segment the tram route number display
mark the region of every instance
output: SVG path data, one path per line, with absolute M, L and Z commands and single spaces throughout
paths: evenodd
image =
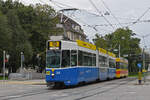
M 61 42 L 59 41 L 49 41 L 48 44 L 48 50 L 50 50 L 57 49 L 57 50 L 61 49 Z

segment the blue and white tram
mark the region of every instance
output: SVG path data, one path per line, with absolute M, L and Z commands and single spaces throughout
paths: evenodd
M 113 75 L 114 72 L 110 69 L 114 69 L 114 66 L 113 68 L 109 68 L 109 60 L 107 59 L 112 59 L 114 58 L 109 58 L 107 54 L 103 52 L 100 51 L 102 50 L 97 50 L 95 45 L 85 42 L 78 40 L 76 41 L 78 42 L 66 41 L 62 40 L 60 41 L 48 41 L 48 48 L 46 54 L 46 81 L 48 85 L 53 82 L 55 85 L 59 85 L 63 84 L 67 86 L 72 85 L 76 85 L 83 82 L 89 82 L 97 80 L 105 80 L 108 78 L 115 78 L 113 77 L 117 75 Z M 109 71 L 110 73 L 110 74 L 108 73 Z

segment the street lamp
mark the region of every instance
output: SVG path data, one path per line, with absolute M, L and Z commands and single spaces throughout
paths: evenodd
M 120 42 L 119 45 L 119 59 L 120 57 L 120 50 L 121 46 L 120 48 Z M 121 37 L 122 40 L 126 40 L 125 39 L 124 35 L 123 37 Z
M 113 51 L 118 52 L 118 56 L 120 58 L 121 52 L 120 52 L 121 50 L 120 50 L 121 49 L 120 42 L 119 41 L 117 41 L 118 43 L 115 44 L 114 48 L 116 48 L 118 46 L 118 48 L 117 49 L 113 49 Z M 121 37 L 122 40 L 125 40 L 125 37 L 123 36 Z M 118 45 L 119 44 L 119 45 Z
M 23 68 L 24 55 L 22 51 L 21 54 L 21 68 L 20 72 L 22 72 Z

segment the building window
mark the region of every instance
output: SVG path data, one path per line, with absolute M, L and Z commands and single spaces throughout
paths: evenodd
M 75 26 L 75 31 L 80 32 L 80 26 Z
M 72 29 L 75 29 L 75 25 L 73 23 L 72 25 Z

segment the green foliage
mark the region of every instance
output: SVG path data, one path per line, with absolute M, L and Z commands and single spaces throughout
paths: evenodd
M 4 77 L 0 76 L 0 80 L 3 80 L 3 78 Z M 8 77 L 6 75 L 5 80 L 8 80 Z
M 0 52 L 2 52 L 5 48 L 5 50 L 9 50 L 11 48 L 9 48 L 11 44 L 7 41 L 10 41 L 11 39 L 12 33 L 10 27 L 9 28 L 7 17 L 0 12 Z
M 98 48 L 103 48 L 107 49 L 107 44 L 108 46 L 106 39 L 105 41 L 104 37 L 98 35 L 98 34 L 94 35 L 97 37 L 94 39 L 93 40 L 95 44 L 97 47 Z
M 2 63 L 3 59 L 2 58 L 3 54 L 3 50 L 10 51 L 11 47 L 12 32 L 11 28 L 9 27 L 7 17 L 0 12 L 0 64 L 2 67 Z M 1 68 L 0 70 L 1 72 Z
M 94 40 L 94 42 L 97 47 L 101 47 L 116 54 L 118 57 L 119 55 L 118 56 L 119 44 L 120 46 L 120 54 L 123 58 L 124 55 L 128 55 L 127 60 L 128 58 L 129 64 L 129 70 L 130 72 L 134 72 L 138 71 L 136 64 L 136 59 L 133 59 L 132 55 L 139 55 L 141 51 L 141 49 L 139 45 L 140 43 L 140 39 L 133 36 L 137 35 L 136 34 L 132 32 L 133 31 L 128 28 L 124 29 L 120 28 L 118 29 L 114 32 L 110 34 L 108 34 L 102 37 L 99 37 L 97 34 L 96 37 Z M 116 50 L 118 51 L 113 51 Z
M 10 56 L 12 56 L 14 58 L 9 61 L 14 62 L 16 62 L 15 66 L 18 67 L 19 67 L 20 63 L 20 52 L 24 52 L 26 58 L 27 56 L 29 61 L 30 59 L 31 61 L 32 53 L 32 47 L 29 41 L 28 40 L 28 35 L 25 30 L 22 29 L 24 28 L 22 28 L 18 19 L 18 17 L 15 11 L 16 10 L 9 10 L 6 15 L 7 15 L 9 26 L 10 24 L 11 29 L 13 29 L 12 32 L 13 36 L 12 34 L 12 41 L 11 39 L 12 43 L 12 48 L 14 49 L 11 49 L 10 55 Z M 17 56 L 15 56 L 11 55 L 12 54 L 17 54 Z
M 45 65 L 45 59 L 46 41 L 48 40 L 48 36 L 53 35 L 55 35 L 59 33 L 62 33 L 62 29 L 56 29 L 56 24 L 60 22 L 59 21 L 58 17 L 56 17 L 56 13 L 54 9 L 47 5 L 42 5 L 38 4 L 35 6 L 32 5 L 26 6 L 16 1 L 14 2 L 11 0 L 4 1 L 0 0 L 0 48 L 0 66 L 2 66 L 2 53 L 4 49 L 8 54 L 9 52 L 10 57 L 9 64 L 8 62 L 7 67 L 13 67 L 14 71 L 16 71 L 20 66 L 20 53 L 23 52 L 25 56 L 25 63 L 26 67 L 29 66 L 33 66 L 38 65 L 36 61 L 37 61 L 37 57 L 36 59 L 37 54 L 40 54 L 41 57 L 40 64 L 43 69 Z M 1 67 L 0 70 L 1 72 Z
M 128 28 L 124 29 L 120 29 L 122 28 L 118 29 L 113 33 L 112 34 L 112 38 L 108 40 L 112 42 L 108 44 L 111 45 L 112 48 L 110 49 L 117 49 L 119 48 L 119 44 L 120 46 L 121 50 L 120 48 L 121 56 L 122 56 L 126 54 L 130 54 L 132 51 L 132 55 L 134 53 L 141 53 L 139 52 L 140 50 L 140 46 L 139 48 L 140 40 L 140 39 L 134 37 L 135 34 L 129 29 Z M 106 37 L 107 39 L 107 34 Z

